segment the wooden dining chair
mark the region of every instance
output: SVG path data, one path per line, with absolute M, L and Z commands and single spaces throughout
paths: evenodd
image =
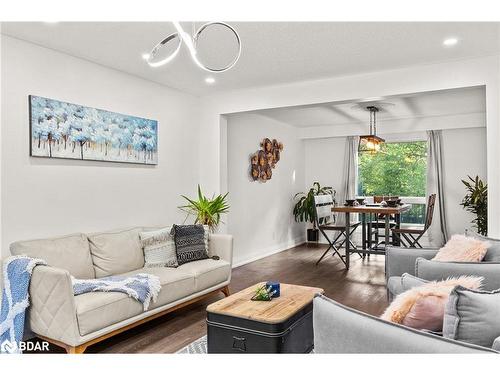
M 436 194 L 431 194 L 428 199 L 426 210 L 425 222 L 424 227 L 408 227 L 392 228 L 393 236 L 396 236 L 404 247 L 408 247 L 417 248 L 415 247 L 423 248 L 419 241 L 432 224 L 435 202 L 436 198 Z
M 340 254 L 339 250 L 345 243 L 347 238 L 345 225 L 336 222 L 336 217 L 331 210 L 334 206 L 333 197 L 330 195 L 318 195 L 314 197 L 315 205 L 315 224 L 330 246 L 325 251 L 316 263 L 317 266 L 331 249 L 333 250 L 333 255 L 338 255 L 342 262 L 346 265 L 344 258 L 345 256 Z M 350 223 L 350 227 L 349 236 L 351 236 L 361 223 L 357 222 Z M 338 234 L 331 240 L 327 233 L 329 231 L 338 232 Z M 350 238 L 349 243 L 352 250 L 357 248 Z
M 379 244 L 380 230 L 385 230 L 385 217 L 384 213 L 379 215 L 375 215 L 375 218 L 372 220 L 370 219 L 367 224 L 368 230 L 368 237 L 367 235 L 368 246 L 370 247 L 372 246 L 373 238 L 375 239 L 375 244 Z M 399 196 L 373 196 L 374 203 L 380 203 L 387 200 L 394 200 L 399 199 Z M 396 226 L 395 218 L 391 215 L 389 224 L 391 229 Z M 392 238 L 392 242 L 394 245 L 394 238 Z

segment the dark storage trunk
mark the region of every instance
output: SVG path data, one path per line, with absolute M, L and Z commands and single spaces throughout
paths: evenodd
M 283 322 L 272 324 L 207 312 L 208 346 L 208 353 L 309 353 L 313 348 L 314 342 L 312 312 L 312 303 L 310 303 L 287 320 Z

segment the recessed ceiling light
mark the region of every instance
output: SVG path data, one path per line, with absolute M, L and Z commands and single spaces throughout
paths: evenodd
M 444 46 L 449 47 L 456 45 L 458 43 L 458 39 L 456 38 L 448 38 L 444 40 L 443 43 Z
M 215 83 L 215 79 L 212 77 L 207 77 L 206 76 L 205 81 L 207 84 L 211 84 Z
M 148 60 L 150 58 L 150 54 L 148 53 L 144 53 L 143 52 L 142 57 L 144 60 Z

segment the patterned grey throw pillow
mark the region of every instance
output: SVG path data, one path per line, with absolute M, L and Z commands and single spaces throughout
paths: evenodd
M 174 225 L 172 228 L 172 233 L 174 238 L 177 258 L 178 264 L 181 265 L 193 261 L 207 259 L 208 257 L 205 240 L 205 231 L 203 225 Z
M 178 267 L 174 240 L 171 234 L 171 228 L 164 228 L 159 230 L 144 232 L 139 233 L 139 234 L 145 257 L 145 267 Z

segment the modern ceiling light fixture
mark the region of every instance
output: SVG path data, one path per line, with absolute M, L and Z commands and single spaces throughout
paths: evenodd
M 376 115 L 379 110 L 376 106 L 371 105 L 366 107 L 366 109 L 370 114 L 370 126 L 369 135 L 364 135 L 360 136 L 358 150 L 360 152 L 365 152 L 376 153 L 380 151 L 382 145 L 385 141 L 384 139 L 377 136 L 376 133 Z
M 209 22 L 202 25 L 191 35 L 183 29 L 178 21 L 173 22 L 176 32 L 168 36 L 156 45 L 149 54 L 150 55 L 144 54 L 143 56 L 147 63 L 152 67 L 158 67 L 166 64 L 174 59 L 178 53 L 183 43 L 185 44 L 190 53 L 192 59 L 197 66 L 206 71 L 216 73 L 224 72 L 235 66 L 241 54 L 241 41 L 239 35 L 235 29 L 227 23 L 221 22 Z M 238 49 L 237 53 L 231 62 L 225 66 L 217 68 L 207 66 L 200 61 L 197 55 L 198 42 L 202 34 L 213 26 L 222 26 L 231 32 L 237 41 Z M 172 43 L 176 43 L 173 52 L 161 59 L 155 59 L 161 50 Z

